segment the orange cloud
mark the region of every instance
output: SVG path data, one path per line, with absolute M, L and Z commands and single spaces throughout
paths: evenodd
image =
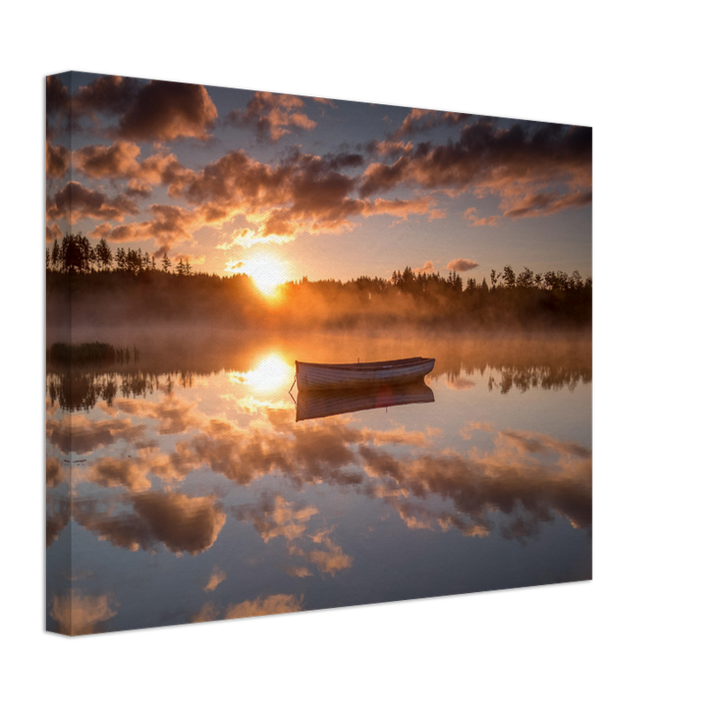
M 150 489 L 151 483 L 146 474 L 147 470 L 132 459 L 111 457 L 104 457 L 95 464 L 88 475 L 87 480 L 101 487 L 113 487 L 122 486 L 134 492 L 141 492 Z
M 473 269 L 477 267 L 478 263 L 475 261 L 463 258 L 457 258 L 452 260 L 447 264 L 446 268 L 449 270 L 459 272 L 465 272 Z
M 62 475 L 60 461 L 57 457 L 46 457 L 46 487 L 57 487 L 62 480 Z
M 242 521 L 251 521 L 265 544 L 273 538 L 282 537 L 289 541 L 293 541 L 303 536 L 306 532 L 309 519 L 318 513 L 317 508 L 312 506 L 301 506 L 295 509 L 281 495 L 276 495 L 272 501 L 265 500 L 260 507 L 240 508 L 236 513 L 237 518 Z
M 60 633 L 71 636 L 91 634 L 100 632 L 101 624 L 118 614 L 116 609 L 112 604 L 108 594 L 96 596 L 84 595 L 77 591 L 73 591 L 66 596 L 53 596 L 50 615 L 58 624 L 58 629 Z
M 469 222 L 470 226 L 476 227 L 485 226 L 493 226 L 497 225 L 497 216 L 494 216 L 479 218 L 475 207 L 471 207 L 466 210 L 463 215 L 465 220 Z
M 470 117 L 468 115 L 454 112 L 441 112 L 433 110 L 420 109 L 414 108 L 407 115 L 400 126 L 395 132 L 394 136 L 397 138 L 432 129 L 442 124 L 451 125 L 456 125 Z
M 427 274 L 434 271 L 434 266 L 432 261 L 429 260 L 421 267 L 413 269 L 413 272 L 423 274 Z
M 149 207 L 154 219 L 139 222 L 135 222 L 113 227 L 106 223 L 98 226 L 90 232 L 90 236 L 116 242 L 153 240 L 158 247 L 154 254 L 157 257 L 165 253 L 177 242 L 185 240 L 193 240 L 191 233 L 198 224 L 196 215 L 181 207 L 169 205 L 153 204 Z
M 371 215 L 386 214 L 399 216 L 403 222 L 411 215 L 428 214 L 435 203 L 433 199 L 426 197 L 408 200 L 398 199 L 388 200 L 379 198 L 372 202 L 367 202 L 367 206 L 363 209 L 363 214 L 367 216 Z
M 146 492 L 130 496 L 133 513 L 121 512 L 115 514 L 110 510 L 99 509 L 93 504 L 79 504 L 76 519 L 79 524 L 93 532 L 102 540 L 108 540 L 114 545 L 136 551 L 140 549 L 151 550 L 155 544 L 160 543 L 171 552 L 195 555 L 205 551 L 213 545 L 227 518 L 213 497 L 191 497 L 178 493 Z
M 204 589 L 205 593 L 212 591 L 216 589 L 218 585 L 226 579 L 226 575 L 224 571 L 220 570 L 216 565 L 212 572 L 207 584 Z
M 140 148 L 134 143 L 126 141 L 119 141 L 109 146 L 89 145 L 73 152 L 73 167 L 96 179 L 107 178 L 129 178 L 135 176 L 140 168 L 136 158 L 140 155 Z
M 229 619 L 246 618 L 297 612 L 302 610 L 302 597 L 299 599 L 292 595 L 278 594 L 230 605 L 226 609 L 222 618 Z M 210 601 L 204 605 L 198 613 L 192 619 L 193 623 L 212 621 L 220 618 L 220 613 Z

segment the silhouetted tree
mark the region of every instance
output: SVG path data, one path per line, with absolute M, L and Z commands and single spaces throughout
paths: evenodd
M 113 259 L 113 254 L 105 239 L 101 237 L 101 239 L 95 248 L 95 252 L 96 262 L 101 266 L 104 271 L 108 271 L 111 267 Z
M 521 273 L 517 276 L 516 283 L 517 287 L 526 288 L 530 288 L 533 286 L 534 278 L 534 274 L 529 268 L 525 267 Z
M 508 265 L 504 267 L 502 278 L 503 278 L 506 287 L 511 288 L 515 287 L 516 283 L 516 277 L 514 271 L 512 267 Z
M 117 271 L 124 271 L 126 267 L 126 256 L 124 248 L 120 247 L 116 252 L 115 256 L 116 266 Z
M 61 258 L 60 247 L 57 238 L 55 238 L 53 246 L 51 256 L 51 265 L 53 270 L 59 270 L 61 262 Z
M 62 269 L 67 272 L 85 272 L 91 270 L 91 264 L 94 259 L 94 254 L 88 240 L 80 233 L 74 235 L 71 233 L 66 233 L 62 240 L 60 248 L 60 260 Z

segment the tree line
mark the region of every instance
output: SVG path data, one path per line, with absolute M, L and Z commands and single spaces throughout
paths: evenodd
M 578 271 L 568 274 L 560 270 L 535 273 L 527 267 L 518 272 L 509 264 L 501 270 L 490 270 L 490 283 L 470 277 L 465 281 L 456 271 L 448 274 L 415 272 L 409 267 L 394 271 L 389 279 L 378 277 L 361 277 L 345 282 L 330 280 L 310 282 L 306 280 L 285 284 L 284 293 L 298 312 L 317 312 L 330 324 L 345 327 L 360 325 L 394 326 L 405 324 L 436 327 L 528 327 L 533 328 L 549 326 L 576 327 L 589 326 L 592 318 L 592 278 L 583 279 Z
M 491 284 L 489 287 L 484 277 L 479 285 L 474 277 L 469 278 L 463 288 L 463 278 L 457 273 L 451 271 L 446 278 L 438 273 L 416 273 L 408 266 L 402 271 L 393 271 L 390 281 L 390 285 L 411 294 L 420 294 L 435 291 L 441 292 L 472 293 L 478 292 L 485 293 L 498 288 L 511 289 L 515 288 L 524 289 L 571 291 L 578 291 L 584 289 L 591 290 L 593 281 L 589 278 L 583 279 L 577 269 L 570 275 L 562 271 L 550 271 L 543 273 L 535 273 L 526 266 L 518 275 L 510 265 L 506 265 L 501 272 L 492 269 L 490 273 Z M 359 282 L 364 286 L 366 278 L 360 278 Z M 373 280 L 368 285 L 373 286 Z
M 404 325 L 435 328 L 526 328 L 531 329 L 588 327 L 592 319 L 592 279 L 558 270 L 536 273 L 526 267 L 517 272 L 511 265 L 490 272 L 490 281 L 468 277 L 466 281 L 456 271 L 447 274 L 416 272 L 410 267 L 393 271 L 389 278 L 363 276 L 347 281 L 331 280 L 309 281 L 307 277 L 280 285 L 274 298 L 264 297 L 245 273 L 222 276 L 192 271 L 188 262 L 180 261 L 173 270 L 166 252 L 157 268 L 154 256 L 135 249 L 111 251 L 104 238 L 93 248 L 84 236 L 68 234 L 47 251 L 47 293 L 48 317 L 68 317 L 67 294 L 72 298 L 73 321 L 103 324 L 113 320 L 134 323 L 153 320 L 220 323 L 224 325 L 270 328 L 390 328 Z
M 147 252 L 143 253 L 142 249 L 130 249 L 118 248 L 114 254 L 106 241 L 103 237 L 94 248 L 88 238 L 80 234 L 65 233 L 61 241 L 55 239 L 52 248 L 46 246 L 46 269 L 53 272 L 73 273 L 102 272 L 127 272 L 133 274 L 157 271 L 182 275 L 191 275 L 192 267 L 187 259 L 179 259 L 173 267 L 167 252 L 163 253 L 159 267 L 154 256 Z

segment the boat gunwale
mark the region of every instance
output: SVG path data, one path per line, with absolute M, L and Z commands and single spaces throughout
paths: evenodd
M 296 361 L 296 371 L 301 366 L 305 366 L 324 369 L 356 371 L 390 370 L 395 369 L 399 370 L 436 360 L 432 358 L 422 357 L 414 357 L 412 358 L 383 361 L 358 363 L 344 363 L 338 364 L 320 363 L 316 363 Z

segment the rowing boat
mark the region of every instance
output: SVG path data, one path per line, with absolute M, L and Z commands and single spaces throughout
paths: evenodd
M 403 405 L 434 402 L 433 390 L 420 380 L 406 385 L 384 385 L 366 389 L 351 387 L 343 389 L 312 390 L 302 389 L 298 393 L 296 413 L 296 421 L 307 420 L 377 408 L 385 408 Z
M 384 385 L 398 385 L 421 381 L 434 367 L 435 359 L 420 357 L 363 363 L 325 364 L 296 361 L 296 377 L 299 390 L 342 389 L 352 387 L 370 387 Z

